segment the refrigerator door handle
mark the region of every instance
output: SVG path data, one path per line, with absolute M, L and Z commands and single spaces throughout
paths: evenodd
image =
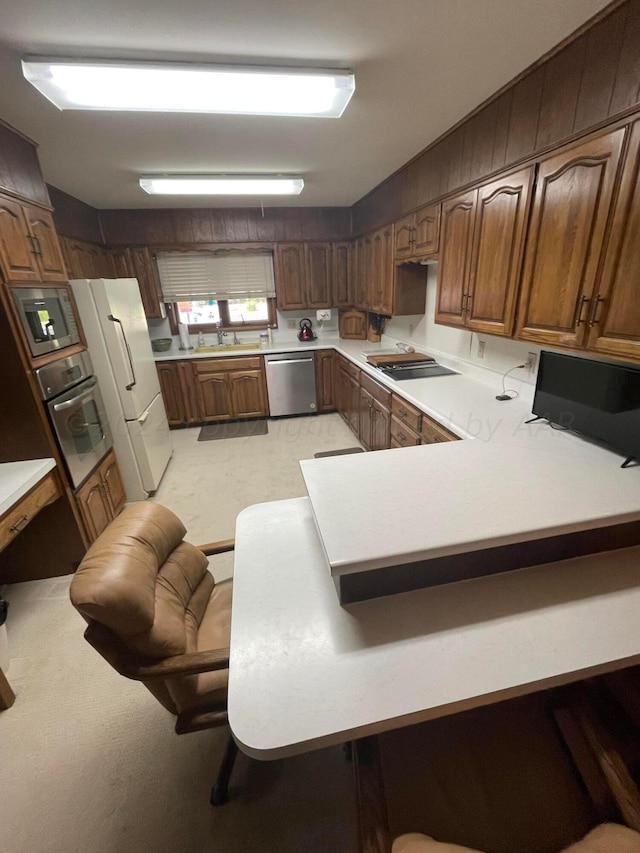
M 126 336 L 122 322 L 112 314 L 108 314 L 108 319 L 113 322 L 119 324 L 121 330 L 124 343 L 129 361 L 132 380 L 131 383 L 126 385 L 126 390 L 131 391 L 137 383 L 130 349 Z
M 137 420 L 139 424 L 144 424 L 146 421 L 149 415 L 149 410 L 146 410 Z

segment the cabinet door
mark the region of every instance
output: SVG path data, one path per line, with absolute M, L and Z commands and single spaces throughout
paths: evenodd
M 79 490 L 76 495 L 78 504 L 90 541 L 94 541 L 103 531 L 112 519 L 112 513 L 106 492 L 106 487 L 103 481 L 100 470 L 97 470 Z
M 390 438 L 390 411 L 373 398 L 371 409 L 371 440 L 370 449 L 374 451 L 389 448 Z
M 232 408 L 228 378 L 228 374 L 224 372 L 218 373 L 198 373 L 196 378 L 197 384 L 197 395 L 200 418 L 204 422 L 230 420 L 234 416 Z
M 248 370 L 234 371 L 229 374 L 229 379 L 231 406 L 234 417 L 239 418 L 264 417 L 268 416 L 268 410 L 264 376 L 260 369 Z
M 112 518 L 115 518 L 120 512 L 125 503 L 126 497 L 125 491 L 115 454 L 111 452 L 100 467 L 100 471 L 106 491 L 106 495 L 110 504 Z
M 372 262 L 371 256 L 372 248 L 371 236 L 367 236 L 357 242 L 357 284 L 355 302 L 356 300 L 356 307 L 362 310 L 367 310 L 370 306 L 370 301 L 369 297 Z
M 577 346 L 583 343 L 614 188 L 625 130 L 620 129 L 579 145 L 547 159 L 540 164 L 529 231 L 519 309 L 517 338 L 544 343 Z
M 338 369 L 338 389 L 336 402 L 338 411 L 345 421 L 349 420 L 348 416 L 350 393 L 350 378 L 346 370 Z
M 157 362 L 156 366 L 162 395 L 167 415 L 169 426 L 180 426 L 187 422 L 186 409 L 181 378 L 179 363 L 165 362 Z
M 156 264 L 149 250 L 145 247 L 129 248 L 129 255 L 133 277 L 137 278 L 145 313 L 148 318 L 158 318 L 163 319 L 166 315 L 166 311 L 162 297 Z
M 353 283 L 353 244 L 349 242 L 339 242 L 333 244 L 332 252 L 333 260 L 333 305 L 339 308 L 350 307 L 353 303 L 352 291 Z
M 305 245 L 306 298 L 306 306 L 315 309 L 332 307 L 332 291 L 331 282 L 332 262 L 331 243 L 311 243 Z
M 35 252 L 36 248 L 33 239 L 29 234 L 27 221 L 22 205 L 9 199 L 0 198 L 0 265 L 4 278 L 9 281 L 32 280 L 39 280 L 39 271 Z
M 479 188 L 477 199 L 471 267 L 466 305 L 466 326 L 476 331 L 507 336 L 512 334 L 515 316 L 516 297 L 520 279 L 524 249 L 525 235 L 534 171 L 533 166 L 506 177 L 499 179 Z
M 409 258 L 413 257 L 415 220 L 414 213 L 397 221 L 395 228 L 394 255 L 396 260 Z
M 115 276 L 117 278 L 127 278 L 134 277 L 134 274 L 128 249 L 118 249 L 116 250 L 110 250 Z
M 455 197 L 442 204 L 440 239 L 440 253 L 435 321 L 446 325 L 463 326 L 465 318 L 465 303 L 467 298 L 472 249 L 473 230 L 477 193 L 476 189 Z
M 361 410 L 360 387 L 359 382 L 354 378 L 350 376 L 348 378 L 347 403 L 347 420 L 350 427 L 356 435 L 360 436 L 360 414 Z
M 415 257 L 429 257 L 437 255 L 439 247 L 440 213 L 440 205 L 429 205 L 419 210 L 415 215 L 413 245 L 413 253 Z
M 631 138 L 622 175 L 620 190 L 614 212 L 610 241 L 606 252 L 602 275 L 590 315 L 588 345 L 591 349 L 620 356 L 640 358 L 640 121 L 633 125 Z
M 374 418 L 373 411 L 374 398 L 364 389 L 360 388 L 359 393 L 359 434 L 360 440 L 367 450 L 371 450 L 373 445 L 373 422 Z
M 320 350 L 315 352 L 316 405 L 317 412 L 324 412 L 333 411 L 335 407 L 333 379 L 334 371 L 334 350 Z
M 67 276 L 64 262 L 52 216 L 49 212 L 29 205 L 25 207 L 26 216 L 29 228 L 36 246 L 36 256 L 42 281 L 67 281 Z
M 200 423 L 202 420 L 199 404 L 199 396 L 197 390 L 197 382 L 193 367 L 193 363 L 188 361 L 179 363 L 179 379 L 182 392 L 182 397 L 184 406 L 185 422 L 188 424 Z
M 304 243 L 282 243 L 276 245 L 275 256 L 275 268 L 277 305 L 280 310 L 292 310 L 301 309 L 306 307 L 304 295 L 305 269 Z
M 394 310 L 394 281 L 395 267 L 393 249 L 394 234 L 393 225 L 389 225 L 375 233 L 372 241 L 373 247 L 372 257 L 374 268 L 372 276 L 375 290 L 371 302 L 374 311 L 387 315 L 392 315 Z

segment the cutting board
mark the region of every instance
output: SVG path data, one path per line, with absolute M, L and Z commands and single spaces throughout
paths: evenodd
M 431 357 L 418 352 L 408 353 L 400 352 L 402 353 L 391 353 L 375 355 L 367 355 L 367 362 L 375 366 L 408 362 L 430 362 L 435 360 Z

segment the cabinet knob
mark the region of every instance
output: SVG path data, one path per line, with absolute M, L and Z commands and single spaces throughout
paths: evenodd
M 583 295 L 579 300 L 577 306 L 577 319 L 575 325 L 576 328 L 583 324 L 585 321 L 584 312 L 585 308 L 589 305 L 590 299 Z
M 29 519 L 28 515 L 22 515 L 10 528 L 10 532 L 19 532 L 24 529 L 28 523 Z

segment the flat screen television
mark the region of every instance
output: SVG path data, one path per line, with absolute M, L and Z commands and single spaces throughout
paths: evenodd
M 627 462 L 640 459 L 640 368 L 617 362 L 604 362 L 545 351 L 541 351 L 532 413 L 560 428 L 567 429 L 599 441 L 627 457 Z

